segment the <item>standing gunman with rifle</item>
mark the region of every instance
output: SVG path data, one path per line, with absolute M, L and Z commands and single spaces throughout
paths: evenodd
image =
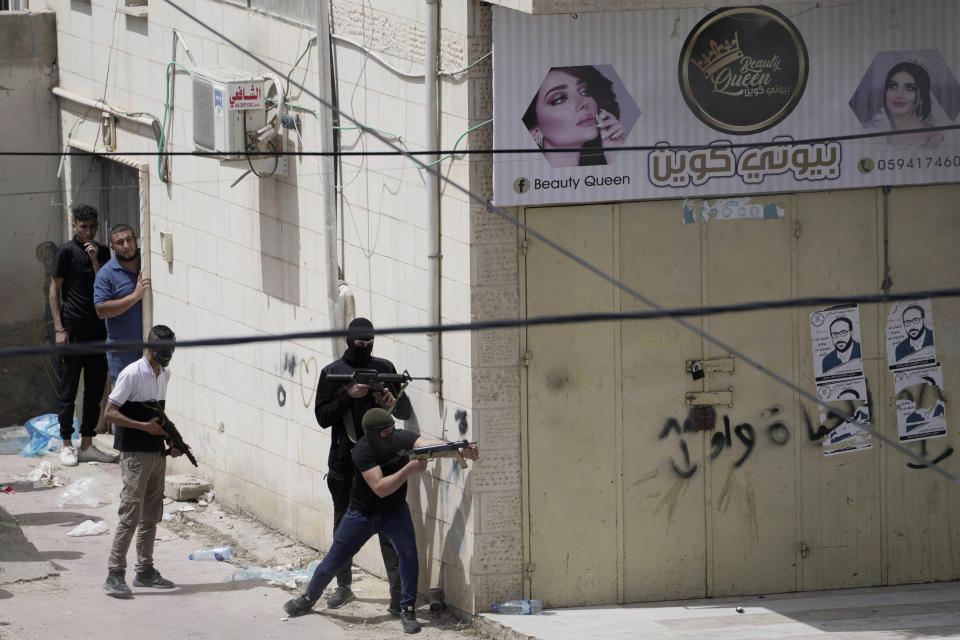
M 174 583 L 162 577 L 153 565 L 153 553 L 157 524 L 162 519 L 166 454 L 176 457 L 185 453 L 193 460 L 175 427 L 168 425 L 169 432 L 162 427 L 163 412 L 170 373 L 168 368 L 174 350 L 173 346 L 155 346 L 143 349 L 143 357 L 123 368 L 109 397 L 104 417 L 116 425 L 114 446 L 120 453 L 122 487 L 120 497 L 119 518 L 108 562 L 108 576 L 104 586 L 110 596 L 127 599 L 133 595 L 124 578 L 127 564 L 126 556 L 135 533 L 137 558 L 133 586 L 166 589 L 175 587 Z M 149 332 L 147 343 L 174 341 L 174 333 L 166 325 L 156 325 Z M 167 439 L 174 443 L 170 450 L 165 449 Z
M 363 436 L 362 421 L 366 412 L 373 408 L 388 409 L 397 419 L 408 420 L 413 412 L 409 399 L 404 394 L 397 400 L 404 377 L 389 360 L 371 356 L 374 340 L 373 325 L 367 318 L 358 317 L 349 324 L 346 340 L 347 348 L 340 358 L 323 368 L 319 377 L 315 403 L 315 414 L 320 427 L 332 429 L 328 463 L 327 485 L 332 497 L 334 512 L 334 532 L 339 525 L 349 505 L 354 476 L 351 454 L 355 443 Z M 396 551 L 387 538 L 381 534 L 379 538 L 391 596 L 388 611 L 395 616 L 400 616 L 401 585 L 399 561 Z M 340 607 L 353 597 L 351 562 L 347 562 L 337 575 L 337 588 L 326 603 L 331 610 Z

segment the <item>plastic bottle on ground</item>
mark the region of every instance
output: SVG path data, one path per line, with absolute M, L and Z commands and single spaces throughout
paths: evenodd
M 533 599 L 525 599 L 523 600 L 512 600 L 499 604 L 493 606 L 494 613 L 505 614 L 513 614 L 526 615 L 543 613 L 543 605 L 541 600 Z
M 189 560 L 209 560 L 222 561 L 231 559 L 235 557 L 235 552 L 232 546 L 226 545 L 213 548 L 197 550 L 189 555 Z

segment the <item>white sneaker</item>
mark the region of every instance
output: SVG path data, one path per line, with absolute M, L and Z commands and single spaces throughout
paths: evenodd
M 80 449 L 75 458 L 78 462 L 98 462 L 109 463 L 118 462 L 119 456 L 112 455 L 98 449 L 95 445 L 91 444 L 87 449 Z
M 61 451 L 60 454 L 61 463 L 65 466 L 78 466 L 78 459 L 77 448 L 70 446 L 64 446 Z

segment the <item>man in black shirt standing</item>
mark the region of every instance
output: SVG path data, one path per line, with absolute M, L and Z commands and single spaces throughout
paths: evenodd
M 98 227 L 98 211 L 89 205 L 79 205 L 72 208 L 74 238 L 60 246 L 54 258 L 49 294 L 50 307 L 56 334 L 56 344 L 102 342 L 107 338 L 104 321 L 98 318 L 93 302 L 93 289 L 96 272 L 110 259 L 110 250 L 94 241 Z M 87 354 L 65 354 L 59 357 L 59 415 L 60 433 L 63 443 L 61 462 L 66 466 L 75 466 L 80 462 L 116 462 L 118 458 L 97 449 L 92 443 L 99 417 L 100 405 L 107 373 L 107 361 L 104 353 Z M 81 442 L 79 452 L 72 444 L 74 409 L 81 373 L 84 380 L 84 393 L 80 428 Z
M 382 392 L 371 392 L 368 385 L 352 383 L 333 383 L 328 380 L 329 374 L 352 374 L 355 369 L 373 369 L 380 373 L 397 373 L 394 365 L 388 360 L 372 356 L 374 337 L 372 322 L 359 316 L 348 325 L 347 348 L 341 358 L 324 367 L 320 374 L 315 403 L 315 415 L 321 428 L 332 428 L 328 464 L 327 485 L 332 497 L 334 512 L 334 532 L 339 525 L 349 505 L 354 476 L 351 454 L 355 444 L 363 434 L 361 423 L 366 412 L 373 407 L 392 409 L 400 387 L 386 384 Z M 400 616 L 401 583 L 397 553 L 386 537 L 380 535 L 380 544 L 391 595 L 388 611 L 394 615 Z M 352 598 L 352 574 L 349 562 L 337 576 L 338 587 L 328 601 L 328 608 L 338 608 Z M 392 415 L 404 421 L 412 416 L 412 406 L 407 396 L 402 396 Z
M 418 560 L 414 527 L 406 499 L 407 479 L 427 468 L 427 461 L 401 454 L 409 449 L 444 443 L 439 440 L 422 437 L 410 431 L 396 429 L 390 411 L 380 408 L 372 408 L 362 418 L 364 435 L 353 448 L 352 458 L 356 472 L 348 510 L 341 521 L 328 554 L 316 569 L 304 595 L 285 603 L 284 610 L 292 617 L 309 612 L 334 576 L 345 566 L 349 567 L 353 556 L 375 532 L 387 537 L 397 550 L 402 587 L 401 618 L 404 633 L 415 633 L 421 629 L 415 614 L 418 579 Z M 478 448 L 473 444 L 460 450 L 461 456 L 478 460 Z

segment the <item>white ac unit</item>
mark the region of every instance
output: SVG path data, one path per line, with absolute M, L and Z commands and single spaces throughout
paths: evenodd
M 265 82 L 263 77 L 253 76 L 247 72 L 226 66 L 195 68 L 191 71 L 193 91 L 193 137 L 196 150 L 215 153 L 220 160 L 232 160 L 243 159 L 257 131 L 266 124 Z

